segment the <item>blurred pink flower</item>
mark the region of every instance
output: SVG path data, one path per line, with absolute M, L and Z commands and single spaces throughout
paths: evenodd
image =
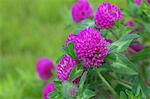
M 147 0 L 147 2 L 150 6 L 150 0 Z
M 84 20 L 85 19 L 89 18 L 93 16 L 93 10 L 91 6 L 90 5 L 87 0 L 80 0 L 72 6 L 72 17 L 74 21 L 74 22 L 78 23 Z
M 43 97 L 43 99 L 49 99 L 48 94 L 52 93 L 55 89 L 55 86 L 53 82 L 48 83 L 45 87 L 44 87 L 42 95 Z
M 47 80 L 51 78 L 52 76 L 52 69 L 53 71 L 55 67 L 51 60 L 48 58 L 41 58 L 37 61 L 36 66 L 36 70 L 38 74 L 40 79 L 44 81 L 45 80 Z
M 125 26 L 127 27 L 131 27 L 135 26 L 135 25 L 134 21 L 130 20 L 126 22 Z
M 129 46 L 130 48 L 136 52 L 138 52 L 142 50 L 143 48 L 144 50 L 144 48 L 143 44 L 133 44 Z
M 142 4 L 142 0 L 134 0 L 136 6 L 138 7 Z

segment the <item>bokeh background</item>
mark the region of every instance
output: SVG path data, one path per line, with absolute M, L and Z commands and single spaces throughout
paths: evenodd
M 35 63 L 38 58 L 43 57 L 48 57 L 54 61 L 54 63 L 61 54 L 61 48 L 64 43 L 66 37 L 68 33 L 73 33 L 72 29 L 67 26 L 72 22 L 69 16 L 69 11 L 73 3 L 78 0 L 0 0 L 0 99 L 41 99 L 41 93 L 44 86 L 43 82 L 39 80 L 35 70 Z M 120 6 L 125 4 L 120 5 L 119 0 L 89 0 L 95 8 L 96 10 L 97 5 L 103 1 L 109 1 L 115 3 Z

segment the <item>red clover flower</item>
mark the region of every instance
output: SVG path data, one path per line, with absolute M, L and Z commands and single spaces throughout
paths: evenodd
M 75 47 L 75 49 L 78 59 L 83 60 L 83 64 L 87 66 L 93 65 L 91 66 L 97 67 L 101 65 L 104 61 L 104 57 L 108 54 L 108 50 L 109 50 L 107 42 L 96 29 L 90 28 L 88 28 L 83 30 L 78 34 L 73 34 L 69 35 L 69 36 L 66 42 L 67 43 L 71 42 L 74 43 Z
M 120 21 L 122 18 L 122 13 L 120 9 L 115 5 L 109 4 L 111 3 L 104 2 L 100 5 L 99 6 L 96 12 L 94 19 L 95 24 L 97 28 L 104 29 L 109 29 L 113 27 L 116 21 Z

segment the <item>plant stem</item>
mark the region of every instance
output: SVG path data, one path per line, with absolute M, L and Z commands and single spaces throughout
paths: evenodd
M 102 75 L 99 71 L 97 71 L 98 75 L 103 82 L 109 89 L 116 97 L 117 95 L 117 93 L 115 91 L 107 81 Z
M 118 38 L 116 34 L 111 30 L 109 30 L 116 39 L 117 41 L 118 39 Z

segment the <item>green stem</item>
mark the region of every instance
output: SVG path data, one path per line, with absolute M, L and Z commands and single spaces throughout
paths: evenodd
M 116 39 L 117 40 L 118 40 L 118 36 L 111 30 L 109 30 Z
M 109 89 L 116 97 L 117 95 L 117 93 L 115 91 L 107 81 L 99 71 L 97 71 L 98 75 L 103 82 Z

